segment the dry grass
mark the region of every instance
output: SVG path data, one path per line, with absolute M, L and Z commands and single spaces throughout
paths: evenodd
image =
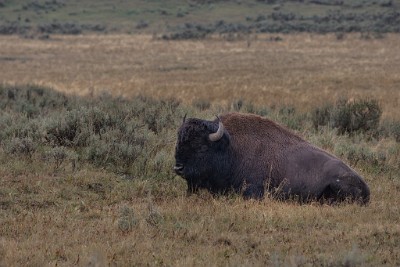
M 234 99 L 242 98 L 259 104 L 292 105 L 303 111 L 342 96 L 351 97 L 373 97 L 379 100 L 383 107 L 383 117 L 399 118 L 400 112 L 397 107 L 400 103 L 399 91 L 400 81 L 400 35 L 388 35 L 385 39 L 361 40 L 359 34 L 347 35 L 345 39 L 338 41 L 334 35 L 319 35 L 302 34 L 298 35 L 284 35 L 281 42 L 268 42 L 269 36 L 260 36 L 247 47 L 247 40 L 232 42 L 216 40 L 170 42 L 153 40 L 151 36 L 110 35 L 106 36 L 57 36 L 48 41 L 20 39 L 19 37 L 0 37 L 0 81 L 8 83 L 33 83 L 49 85 L 61 91 L 72 93 L 89 94 L 106 90 L 114 93 L 127 96 L 141 94 L 146 94 L 158 97 L 175 97 L 189 103 L 196 99 L 207 99 L 220 104 L 225 104 Z
M 282 266 L 400 266 L 400 180 L 397 173 L 359 170 L 370 186 L 372 198 L 369 206 L 345 205 L 337 206 L 303 205 L 266 199 L 262 201 L 244 201 L 236 196 L 214 198 L 206 193 L 189 197 L 185 197 L 185 185 L 182 179 L 166 180 L 135 179 L 127 180 L 113 174 L 86 165 L 75 171 L 66 163 L 56 173 L 50 163 L 8 158 L 0 153 L 0 235 L 0 266 L 108 266 Z M 223 106 L 234 99 L 248 99 L 258 104 L 292 105 L 302 110 L 307 110 L 343 95 L 350 97 L 375 97 L 382 104 L 385 117 L 397 118 L 400 114 L 397 108 L 400 100 L 398 88 L 400 84 L 399 63 L 400 35 L 391 35 L 382 40 L 361 40 L 355 35 L 338 42 L 334 36 L 286 35 L 282 42 L 266 42 L 268 36 L 260 37 L 248 47 L 246 41 L 226 42 L 219 40 L 172 42 L 154 41 L 150 36 L 58 36 L 49 41 L 26 40 L 15 37 L 0 37 L 0 80 L 5 83 L 36 83 L 53 86 L 58 90 L 74 94 L 94 94 L 106 90 L 118 95 L 148 94 L 157 97 L 176 97 L 189 104 L 196 99 L 208 99 Z
M 84 265 L 89 261 L 115 266 L 151 265 L 172 266 L 260 266 L 272 265 L 305 266 L 328 265 L 334 266 L 383 265 L 395 266 L 400 264 L 400 229 L 399 225 L 400 207 L 399 199 L 400 183 L 385 177 L 365 176 L 372 187 L 372 200 L 369 206 L 346 205 L 337 207 L 314 205 L 300 205 L 293 203 L 283 203 L 266 199 L 262 201 L 245 201 L 236 197 L 213 198 L 206 193 L 188 198 L 184 196 L 184 186 L 181 180 L 157 185 L 149 181 L 122 181 L 113 175 L 90 171 L 72 173 L 67 170 L 57 176 L 46 174 L 21 174 L 13 177 L 2 167 L 1 210 L 0 255 L 5 266 L 34 266 L 55 265 L 59 266 Z M 151 191 L 161 187 L 163 191 Z

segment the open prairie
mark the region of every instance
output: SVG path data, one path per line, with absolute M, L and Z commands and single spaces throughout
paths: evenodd
M 0 36 L 0 204 L 0 266 L 371 266 L 400 266 L 400 144 L 393 133 L 363 132 L 341 134 L 328 126 L 313 128 L 310 115 L 313 109 L 346 97 L 350 103 L 359 99 L 376 99 L 382 108 L 382 119 L 399 123 L 400 87 L 400 35 L 388 34 L 382 39 L 361 39 L 359 34 L 346 35 L 339 41 L 335 35 L 315 35 L 311 34 L 276 35 L 252 35 L 230 41 L 215 37 L 194 41 L 162 41 L 147 35 L 104 35 L 52 36 L 48 40 L 26 39 L 14 36 Z M 340 157 L 364 177 L 371 189 L 371 203 L 366 206 L 348 204 L 329 206 L 316 203 L 301 205 L 293 201 L 281 202 L 267 197 L 261 201 L 245 201 L 237 195 L 215 197 L 205 192 L 187 197 L 185 182 L 173 173 L 175 137 L 184 113 L 211 120 L 217 112 L 238 110 L 253 111 L 286 124 L 314 144 Z M 244 110 L 237 107 L 238 99 L 249 106 Z
M 147 95 L 159 98 L 171 97 L 189 104 L 194 100 L 202 99 L 221 104 L 227 104 L 234 100 L 241 99 L 250 101 L 260 105 L 290 105 L 302 111 L 342 98 L 355 98 L 360 97 L 377 99 L 383 107 L 383 117 L 399 118 L 400 114 L 400 71 L 400 35 L 388 34 L 385 38 L 366 40 L 360 38 L 360 34 L 346 35 L 343 40 L 337 40 L 334 34 L 326 35 L 298 34 L 296 35 L 280 35 L 281 41 L 273 41 L 278 35 L 265 35 L 251 36 L 231 42 L 218 38 L 193 41 L 169 41 L 155 40 L 150 36 L 124 35 L 54 36 L 49 40 L 22 39 L 16 36 L 6 37 L 0 35 L 0 81 L 4 83 L 35 84 L 46 85 L 66 93 L 86 95 L 104 91 L 121 96 Z

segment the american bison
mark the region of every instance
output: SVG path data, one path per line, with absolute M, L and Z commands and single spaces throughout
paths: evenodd
M 208 189 L 211 193 L 222 194 L 231 191 L 243 194 L 244 198 L 262 199 L 266 190 L 271 196 L 281 199 L 295 198 L 302 202 L 316 200 L 325 203 L 336 203 L 346 200 L 363 204 L 368 203 L 370 195 L 369 189 L 363 178 L 341 160 L 325 151 L 314 146 L 297 135 L 290 130 L 268 119 L 252 114 L 228 113 L 218 117 L 213 121 L 202 120 L 195 118 L 185 119 L 178 132 L 178 137 L 175 154 L 176 165 L 174 167 L 175 172 L 187 181 L 188 192 L 192 193 L 201 188 Z

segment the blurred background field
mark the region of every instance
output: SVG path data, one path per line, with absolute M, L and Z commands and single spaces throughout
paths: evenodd
M 138 266 L 400 266 L 400 119 L 400 72 L 399 1 L 325 1 L 321 0 L 287 1 L 68 1 L 0 1 L 0 168 L 0 266 Z M 353 205 L 326 206 L 317 204 L 303 205 L 293 202 L 282 202 L 267 198 L 261 201 L 245 201 L 236 195 L 213 197 L 206 192 L 186 197 L 186 183 L 173 172 L 176 133 L 184 115 L 212 120 L 216 114 L 230 111 L 257 113 L 285 125 L 312 143 L 338 156 L 364 176 L 371 189 L 371 203 L 365 207 Z
M 210 33 L 222 34 L 256 32 L 256 33 L 275 32 L 287 33 L 294 32 L 374 32 L 376 37 L 380 35 L 376 33 L 400 32 L 399 13 L 400 9 L 398 0 L 376 0 L 372 1 L 358 0 L 255 0 L 244 1 L 240 0 L 199 0 L 177 1 L 137 0 L 131 1 L 123 0 L 115 1 L 71 0 L 67 1 L 59 0 L 1 0 L 0 5 L 0 33 L 17 33 L 26 35 L 63 33 L 74 34 L 85 32 L 112 33 L 148 33 L 165 34 L 164 37 L 178 39 L 193 37 L 199 38 Z
M 350 34 L 343 40 L 337 40 L 334 34 L 318 35 L 305 33 L 289 35 L 261 35 L 248 45 L 247 40 L 227 41 L 217 38 L 213 39 L 176 41 L 154 40 L 152 36 L 144 35 L 99 35 L 67 36 L 57 35 L 48 40 L 25 39 L 15 36 L 0 36 L 2 56 L 0 58 L 0 78 L 4 83 L 15 84 L 20 83 L 27 84 L 31 83 L 49 86 L 66 93 L 77 93 L 81 95 L 96 94 L 105 90 L 115 96 L 133 96 L 141 94 L 157 97 L 171 97 L 187 103 L 202 99 L 215 103 L 225 104 L 239 98 L 260 104 L 275 105 L 292 105 L 304 111 L 341 97 L 349 98 L 368 97 L 379 100 L 383 109 L 383 116 L 395 118 L 399 116 L 400 59 L 400 37 L 396 34 L 389 34 L 383 39 L 363 40 L 358 33 Z M 270 41 L 277 36 L 281 36 L 279 41 Z

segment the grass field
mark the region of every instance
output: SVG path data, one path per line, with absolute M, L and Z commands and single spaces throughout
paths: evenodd
M 0 266 L 143 266 L 400 266 L 400 150 L 399 137 L 400 75 L 400 36 L 389 34 L 377 39 L 361 33 L 316 35 L 303 34 L 255 34 L 235 36 L 233 41 L 214 35 L 201 40 L 165 41 L 150 35 L 52 35 L 46 40 L 22 38 L 18 36 L 0 36 L 0 80 L 1 84 L 0 143 Z M 371 189 L 371 203 L 365 207 L 354 205 L 327 206 L 318 204 L 302 205 L 292 202 L 281 202 L 268 198 L 261 201 L 244 201 L 237 195 L 213 197 L 206 192 L 186 197 L 186 183 L 172 172 L 176 131 L 184 114 L 211 120 L 216 113 L 237 109 L 238 102 L 243 102 L 242 112 L 257 112 L 287 125 L 313 143 L 342 158 L 365 177 Z M 50 23 L 55 19 L 90 24 L 107 21 L 107 27 L 118 27 L 124 31 L 135 31 L 136 22 L 148 20 L 147 34 L 160 29 L 166 20 L 173 27 L 189 21 L 205 24 L 214 22 L 222 17 L 231 17 L 234 24 L 244 21 L 246 11 L 256 17 L 255 9 L 270 15 L 278 6 L 255 2 L 251 5 L 225 1 L 204 5 L 163 5 L 162 1 L 138 1 L 133 8 L 131 1 L 122 1 L 116 8 L 102 0 L 94 8 L 88 1 L 80 13 L 76 11 L 77 1 L 69 1 L 66 7 L 49 0 L 47 7 L 38 8 L 21 1 L 8 1 L 0 10 L 0 22 L 20 19 L 24 25 Z M 339 135 L 337 129 L 311 126 L 313 109 L 341 99 L 348 99 L 349 103 L 362 99 L 376 99 L 382 109 L 380 124 L 374 132 Z M 300 9 L 297 2 L 289 1 L 278 7 L 285 14 L 297 9 L 302 16 L 311 16 L 344 7 L 312 4 Z M 352 12 L 384 12 L 386 0 L 367 5 L 362 0 L 363 10 L 354 7 Z M 385 134 L 385 123 L 396 129 Z M 393 1 L 392 9 L 397 8 L 397 1 Z
M 398 35 L 389 35 L 383 39 L 365 40 L 355 33 L 339 41 L 334 35 L 281 35 L 282 41 L 270 41 L 275 35 L 259 35 L 257 39 L 228 42 L 217 38 L 178 42 L 155 40 L 150 36 L 112 35 L 54 36 L 49 40 L 22 39 L 16 36 L 0 37 L 1 124 L 0 146 L 0 266 L 137 266 L 317 266 L 400 266 L 400 179 L 399 174 L 400 146 L 393 136 L 363 134 L 339 135 L 335 129 L 324 127 L 317 130 L 312 127 L 310 115 L 313 109 L 344 97 L 352 101 L 360 99 L 377 99 L 382 109 L 382 121 L 399 121 L 400 40 Z M 327 206 L 318 204 L 302 205 L 291 202 L 281 202 L 267 198 L 262 201 L 244 201 L 238 196 L 211 197 L 206 191 L 186 198 L 186 184 L 172 172 L 176 131 L 184 113 L 210 120 L 217 113 L 235 109 L 239 100 L 245 101 L 243 111 L 258 112 L 288 125 L 313 143 L 341 157 L 365 177 L 371 189 L 371 203 L 365 207 L 354 205 Z M 54 88 L 56 92 L 46 90 L 44 86 Z M 30 89 L 24 84 L 37 84 Z
M 142 94 L 160 98 L 173 97 L 186 103 L 201 99 L 220 105 L 226 105 L 234 100 L 242 99 L 265 105 L 293 106 L 302 111 L 336 100 L 341 97 L 353 98 L 364 97 L 377 99 L 383 107 L 383 117 L 396 118 L 400 116 L 399 106 L 400 66 L 400 36 L 392 34 L 383 39 L 364 40 L 360 38 L 360 34 L 347 35 L 344 40 L 336 40 L 334 35 L 320 35 L 299 34 L 295 35 L 281 35 L 282 41 L 269 41 L 274 35 L 258 35 L 257 39 L 229 42 L 219 39 L 209 39 L 197 41 L 182 41 L 178 42 L 153 40 L 151 36 L 142 35 L 78 36 L 56 36 L 49 40 L 27 40 L 14 36 L 8 37 L 0 36 L 1 51 L 0 62 L 0 80 L 4 83 L 40 84 L 49 86 L 66 93 L 77 93 L 81 95 L 95 94 L 106 91 L 114 95 L 131 96 Z

